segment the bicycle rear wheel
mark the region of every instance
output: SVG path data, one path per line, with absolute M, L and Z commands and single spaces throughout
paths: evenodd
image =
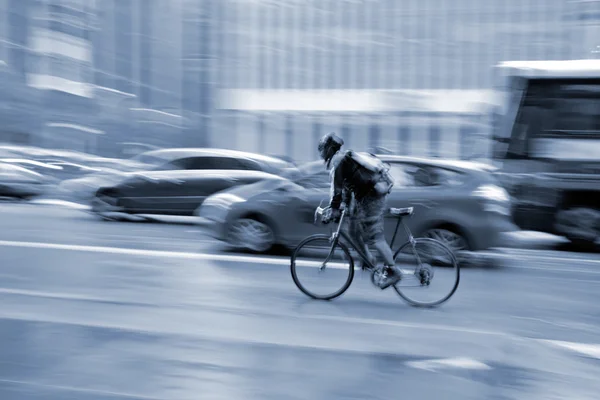
M 302 241 L 296 248 L 291 257 L 291 273 L 295 284 L 303 293 L 312 298 L 322 300 L 331 300 L 343 294 L 349 288 L 354 276 L 354 267 L 353 260 L 347 247 L 342 243 L 338 241 L 332 252 L 332 244 L 328 235 L 313 235 Z
M 435 307 L 445 302 L 454 294 L 458 287 L 460 279 L 460 267 L 452 250 L 439 241 L 427 238 L 417 238 L 414 249 L 409 242 L 403 245 L 395 254 L 396 266 L 402 270 L 402 279 L 393 287 L 399 296 L 413 306 L 422 307 Z

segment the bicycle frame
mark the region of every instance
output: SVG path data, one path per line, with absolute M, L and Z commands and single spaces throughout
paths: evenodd
M 370 263 L 370 255 L 371 249 L 356 245 L 359 237 L 346 228 L 345 222 L 352 210 L 348 208 L 342 210 L 337 227 L 332 227 L 332 235 L 314 234 L 305 238 L 296 248 L 291 257 L 290 271 L 295 284 L 302 292 L 312 298 L 320 300 L 331 300 L 340 296 L 348 289 L 353 281 L 355 274 L 354 262 L 357 256 L 349 250 L 354 249 L 363 261 L 362 269 L 368 271 L 372 283 L 381 289 L 386 289 L 391 286 L 387 278 L 389 273 L 401 275 L 391 285 L 402 299 L 414 306 L 425 307 L 433 307 L 441 304 L 448 300 L 455 292 L 460 280 L 460 267 L 452 250 L 442 242 L 428 238 L 415 238 L 403 219 L 414 214 L 414 207 L 398 208 L 392 207 L 385 212 L 398 219 L 389 245 L 394 246 L 401 222 L 408 237 L 408 241 L 402 244 L 394 253 L 394 264 L 391 271 L 385 267 L 377 266 L 377 262 Z M 324 249 L 330 245 L 327 257 L 317 270 L 324 271 L 332 259 L 335 248 L 339 247 L 342 253 L 341 261 L 350 261 L 347 279 L 337 291 L 326 294 L 316 293 L 306 288 L 304 284 L 300 282 L 297 272 L 297 259 L 301 254 L 304 248 L 310 249 L 308 254 L 309 266 L 314 266 L 315 260 L 314 250 L 319 249 L 316 257 L 322 258 Z M 417 245 L 438 244 L 445 255 L 443 262 L 454 269 L 454 284 L 446 296 L 434 301 L 420 301 L 412 298 L 411 294 L 404 293 L 403 287 L 429 287 L 434 275 L 433 264 L 437 259 L 434 255 L 433 263 L 428 260 L 428 253 L 422 256 L 417 253 Z M 323 215 L 327 209 L 319 205 L 314 214 L 314 223 L 317 224 L 318 217 Z M 417 261 L 417 266 L 413 267 L 404 262 L 406 257 Z M 315 245 L 319 241 L 327 241 L 328 245 Z M 411 257 L 409 248 L 412 250 L 414 257 Z M 402 253 L 401 259 L 396 258 Z
M 347 210 L 343 209 L 337 229 L 332 236 L 332 244 L 329 253 L 320 269 L 323 270 L 333 255 L 333 252 L 341 236 L 346 242 L 350 244 L 359 255 L 363 262 L 367 265 L 368 269 L 375 270 L 377 267 L 370 262 L 369 257 L 366 256 L 360 246 L 357 246 L 355 242 L 342 228 L 346 215 Z M 408 237 L 408 241 L 411 245 L 414 254 L 417 259 L 418 265 L 421 265 L 421 261 L 415 247 L 416 241 L 410 230 L 404 221 L 403 217 L 399 216 L 396 225 L 392 239 L 389 245 L 392 248 L 396 238 L 400 224 L 401 222 Z M 315 213 L 315 218 L 316 220 L 316 215 L 322 213 L 323 209 L 319 206 Z

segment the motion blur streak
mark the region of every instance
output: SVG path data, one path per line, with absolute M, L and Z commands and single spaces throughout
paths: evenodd
M 600 206 L 600 0 L 0 0 L 0 349 L 0 400 L 81 400 L 382 399 L 399 398 L 459 400 L 599 399 Z M 454 278 L 450 299 L 436 309 L 410 307 L 393 290 L 381 290 L 353 249 L 323 266 L 337 223 L 321 224 L 314 211 L 330 203 L 331 177 L 317 151 L 318 140 L 331 131 L 345 140 L 343 149 L 372 154 L 381 160 L 394 184 L 385 206 L 384 237 L 396 252 L 408 237 L 398 218 L 423 245 L 419 275 L 408 264 L 408 252 L 397 256 L 402 292 L 436 296 L 436 286 L 446 275 Z M 324 283 L 325 276 L 354 278 L 346 293 L 332 301 L 310 301 L 297 276 Z M 321 243 L 294 253 L 299 243 L 319 233 Z M 432 240 L 449 249 L 445 257 L 430 253 Z

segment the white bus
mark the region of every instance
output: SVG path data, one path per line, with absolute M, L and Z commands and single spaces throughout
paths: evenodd
M 496 115 L 493 131 L 493 160 L 502 170 L 502 177 L 513 197 L 515 219 L 521 228 L 561 234 L 580 244 L 593 244 L 600 236 L 600 60 L 575 60 L 571 61 L 531 61 L 505 62 L 497 66 L 499 89 L 504 94 L 504 109 Z

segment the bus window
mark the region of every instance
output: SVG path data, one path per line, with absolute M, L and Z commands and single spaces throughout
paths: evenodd
M 555 95 L 551 96 L 551 112 L 547 118 L 548 128 L 535 137 L 531 157 L 538 159 L 565 160 L 598 160 L 600 156 L 600 95 L 600 82 L 596 85 L 561 85 L 554 90 Z
M 555 98 L 553 102 L 553 109 L 556 121 L 552 131 L 579 134 L 600 132 L 600 97 L 565 97 L 559 98 Z
M 513 123 L 518 114 L 523 98 L 523 94 L 527 85 L 527 81 L 522 78 L 513 77 L 502 75 L 503 69 L 497 78 L 498 82 L 495 89 L 500 95 L 504 103 L 503 107 L 498 107 L 493 109 L 492 122 L 493 141 L 492 158 L 496 160 L 502 160 L 506 158 L 509 150 L 509 145 L 511 142 L 511 138 Z
M 506 155 L 506 159 L 520 159 L 527 158 L 529 154 L 529 149 L 532 137 L 538 136 L 540 132 L 544 130 L 544 126 L 547 116 L 549 110 L 545 92 L 546 87 L 544 83 L 534 81 L 529 83 L 517 113 L 516 119 L 511 131 L 510 138 Z
M 588 143 L 597 153 L 600 145 L 600 98 L 600 79 L 546 79 L 531 79 L 527 85 L 524 96 L 519 95 L 517 90 L 513 90 L 514 95 L 508 107 L 515 106 L 517 99 L 522 99 L 517 106 L 516 118 L 512 120 L 506 115 L 494 133 L 494 159 L 499 160 L 504 159 L 563 158 L 566 155 L 552 154 L 562 147 L 559 142 L 564 144 L 563 149 L 582 149 L 583 142 L 565 142 L 565 140 L 593 140 Z M 570 154 L 568 158 L 579 157 L 591 153 L 587 151 L 580 155 Z

